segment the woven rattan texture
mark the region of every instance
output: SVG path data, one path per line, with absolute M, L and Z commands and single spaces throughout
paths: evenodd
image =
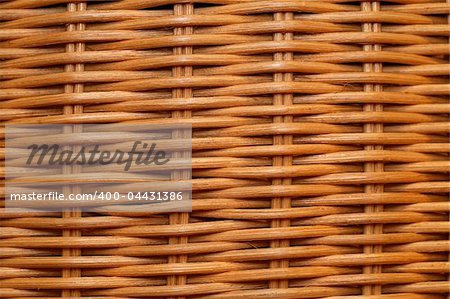
M 449 246 L 448 159 L 449 4 L 441 0 L 394 0 L 375 2 L 358 2 L 343 0 L 301 1 L 207 0 L 203 1 L 163 0 L 84 1 L 56 0 L 0 1 L 0 118 L 5 123 L 164 123 L 189 122 L 193 124 L 193 212 L 161 215 L 114 213 L 1 213 L 0 266 L 0 298 L 47 298 L 66 297 L 103 298 L 217 298 L 448 299 Z

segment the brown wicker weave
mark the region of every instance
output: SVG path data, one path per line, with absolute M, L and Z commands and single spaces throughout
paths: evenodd
M 123 122 L 158 123 L 191 122 L 193 126 L 193 213 L 155 214 L 57 212 L 26 214 L 1 212 L 0 267 L 0 298 L 131 298 L 222 298 L 449 299 L 449 181 L 448 62 L 450 5 L 443 0 L 391 0 L 376 2 L 358 2 L 347 0 L 300 1 L 296 0 L 130 0 L 114 1 L 92 0 L 1 0 L 0 5 L 0 115 L 3 123 L 112 123 Z

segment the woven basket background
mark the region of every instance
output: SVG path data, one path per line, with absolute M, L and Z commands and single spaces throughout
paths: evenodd
M 0 119 L 5 123 L 114 123 L 121 122 L 160 123 L 191 122 L 193 126 L 193 212 L 156 215 L 145 214 L 64 212 L 26 214 L 1 212 L 0 267 L 0 298 L 134 298 L 224 298 L 449 299 L 449 201 L 449 138 L 448 105 L 449 4 L 442 0 L 393 0 L 374 2 L 339 0 L 307 1 L 285 0 L 208 0 L 200 1 L 166 0 L 80 1 L 58 0 L 1 0 L 0 5 Z

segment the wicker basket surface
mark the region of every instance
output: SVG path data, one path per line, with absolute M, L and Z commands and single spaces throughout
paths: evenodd
M 0 298 L 227 298 L 426 299 L 449 299 L 449 118 L 449 4 L 442 0 L 395 0 L 364 2 L 345 0 L 205 0 L 201 1 L 171 0 L 17 0 L 0 2 L 0 116 L 3 123 L 17 124 L 40 123 L 119 123 L 168 124 L 188 121 L 193 127 L 193 213 L 156 214 L 115 212 L 14 213 L 1 211 L 0 268 Z

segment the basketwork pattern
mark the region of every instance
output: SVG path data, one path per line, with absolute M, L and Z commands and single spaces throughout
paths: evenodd
M 132 213 L 1 213 L 0 266 L 0 298 L 51 298 L 62 297 L 107 298 L 215 298 L 446 299 L 449 293 L 448 112 L 449 4 L 441 0 L 399 0 L 364 2 L 341 0 L 305 1 L 283 0 L 206 0 L 202 1 L 142 0 L 105 1 L 19 0 L 0 2 L 0 116 L 3 123 L 143 123 L 148 124 L 193 123 L 193 212 L 164 214 Z

